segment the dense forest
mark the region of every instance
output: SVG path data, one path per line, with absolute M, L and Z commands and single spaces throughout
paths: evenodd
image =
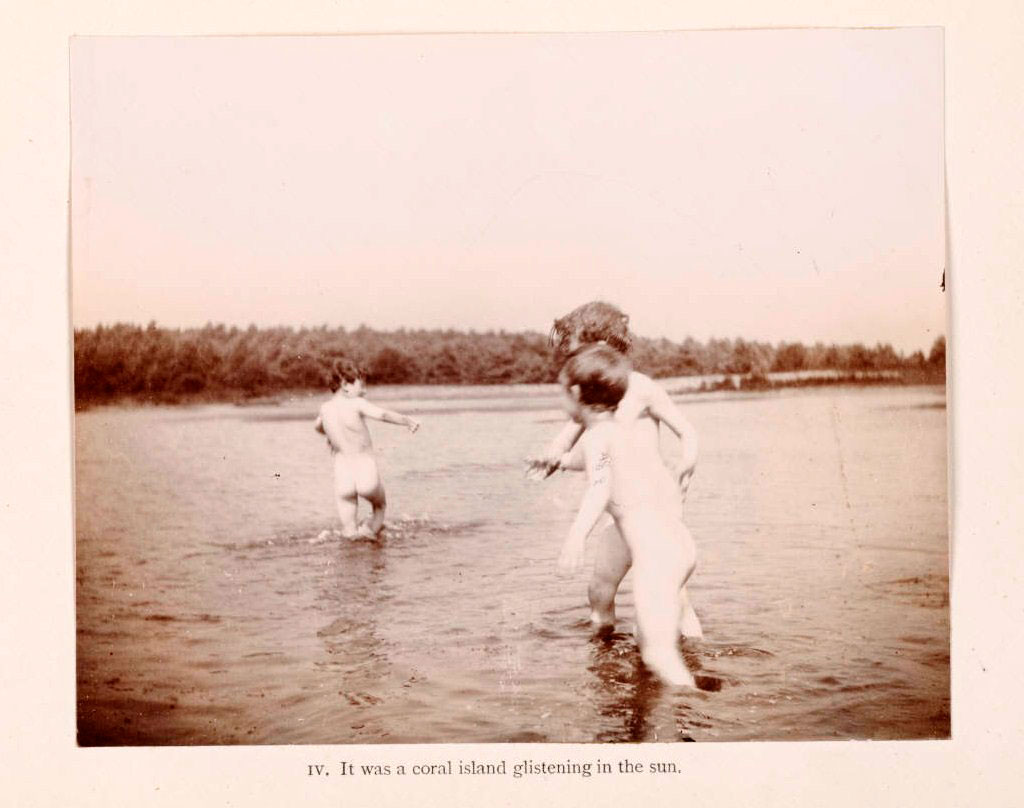
M 170 329 L 151 323 L 146 327 L 123 324 L 74 331 L 74 376 L 76 403 L 80 406 L 123 398 L 159 402 L 187 400 L 236 400 L 304 390 L 325 390 L 325 371 L 334 357 L 349 357 L 365 368 L 368 382 L 379 384 L 494 384 L 552 382 L 557 377 L 546 335 L 534 332 L 463 332 L 451 330 L 415 330 L 379 331 L 362 326 L 352 331 L 344 328 L 241 328 L 210 324 L 200 329 Z M 945 339 L 939 336 L 926 358 L 921 351 L 905 357 L 888 345 L 771 344 L 740 339 L 712 339 L 707 342 L 636 338 L 632 358 L 638 370 L 658 378 L 712 374 L 734 374 L 747 378 L 753 387 L 763 386 L 765 374 L 778 371 L 830 370 L 849 375 L 895 370 L 904 381 L 942 381 L 945 371 Z

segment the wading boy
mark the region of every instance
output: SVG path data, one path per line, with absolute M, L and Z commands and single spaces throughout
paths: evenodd
M 386 503 L 385 493 L 380 478 L 371 438 L 366 422 L 367 418 L 404 426 L 414 433 L 420 424 L 411 418 L 375 405 L 365 399 L 365 386 L 362 372 L 354 362 L 342 359 L 335 362 L 330 377 L 330 387 L 335 396 L 321 406 L 314 428 L 325 435 L 333 453 L 335 495 L 344 538 L 375 537 L 383 527 Z M 372 516 L 357 525 L 358 497 L 366 499 L 372 505 Z
M 657 452 L 659 444 L 659 423 L 665 423 L 681 443 L 681 455 L 671 460 L 668 471 L 677 481 L 677 495 L 681 504 L 691 481 L 698 455 L 697 432 L 661 386 L 644 374 L 629 371 L 627 390 L 615 410 L 615 419 L 622 423 L 634 425 L 634 438 Z M 562 361 L 586 345 L 604 345 L 625 356 L 630 351 L 629 317 L 615 306 L 601 301 L 595 301 L 582 305 L 554 322 L 550 339 L 556 359 Z M 599 632 L 613 628 L 615 621 L 615 594 L 631 565 L 630 549 L 613 524 L 597 536 L 594 569 L 588 592 L 592 623 Z M 528 460 L 528 477 L 543 478 L 564 466 L 563 459 L 576 443 L 583 429 L 581 424 L 570 420 L 541 454 Z M 690 602 L 687 592 L 683 588 L 679 633 L 686 637 L 699 638 L 703 636 L 701 624 Z
M 681 502 L 675 480 L 666 469 L 655 442 L 636 439 L 637 422 L 625 423 L 614 416 L 630 384 L 630 364 L 621 353 L 605 345 L 590 345 L 569 357 L 560 375 L 566 411 L 584 430 L 573 453 L 562 460 L 562 466 L 587 470 L 587 489 L 560 556 L 559 567 L 571 573 L 582 563 L 586 539 L 599 518 L 606 511 L 612 516 L 630 553 L 634 574 L 634 595 L 637 639 L 644 664 L 669 685 L 693 687 L 695 682 L 677 647 L 682 606 L 681 592 L 695 565 L 695 548 L 691 535 L 683 523 Z

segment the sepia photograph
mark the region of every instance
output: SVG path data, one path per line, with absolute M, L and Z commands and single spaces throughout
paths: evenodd
M 331 744 L 563 744 L 950 739 L 951 730 L 949 471 L 943 29 L 925 27 L 534 34 L 402 34 L 347 36 L 77 36 L 70 41 L 70 270 L 73 389 L 75 720 L 79 747 Z

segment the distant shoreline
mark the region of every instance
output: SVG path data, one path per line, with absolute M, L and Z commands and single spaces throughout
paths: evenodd
M 556 381 L 557 373 L 548 336 L 537 332 L 411 330 L 381 331 L 362 326 L 352 331 L 341 328 L 236 328 L 210 324 L 202 328 L 174 329 L 150 325 L 118 324 L 74 331 L 74 384 L 76 409 L 120 401 L 145 404 L 236 403 L 279 400 L 326 390 L 330 367 L 341 357 L 357 364 L 374 390 L 382 386 L 505 388 L 550 385 Z M 661 381 L 668 389 L 681 393 L 736 390 L 749 391 L 824 384 L 942 383 L 946 364 L 945 338 L 939 335 L 926 356 L 921 350 L 906 357 L 888 345 L 776 343 L 713 338 L 701 343 L 689 337 L 681 342 L 634 336 L 629 356 L 637 370 Z
M 863 371 L 848 373 L 821 371 L 809 371 L 799 375 L 788 373 L 766 374 L 724 374 L 712 380 L 705 376 L 668 378 L 658 380 L 672 396 L 697 398 L 712 394 L 744 394 L 823 387 L 945 386 L 945 373 L 903 371 Z M 182 407 L 221 404 L 240 407 L 275 406 L 298 399 L 318 399 L 327 395 L 327 390 L 309 388 L 276 392 L 267 395 L 217 394 L 212 391 L 159 395 L 117 394 L 75 402 L 75 412 L 81 412 L 106 407 L 138 408 L 163 406 Z M 552 383 L 530 384 L 508 383 L 484 384 L 390 384 L 371 387 L 371 395 L 376 391 L 382 399 L 403 397 L 403 393 L 415 391 L 432 392 L 446 388 L 461 393 L 475 391 L 488 398 L 497 397 L 504 391 L 539 397 L 553 394 L 556 386 Z M 387 394 L 380 396 L 380 388 L 384 388 Z

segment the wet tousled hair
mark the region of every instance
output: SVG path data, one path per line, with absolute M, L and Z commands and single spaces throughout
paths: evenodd
M 628 359 L 620 352 L 608 345 L 595 344 L 586 346 L 570 354 L 561 371 L 559 379 L 567 387 L 578 386 L 580 403 L 592 408 L 608 410 L 616 408 L 626 392 L 632 367 Z
M 628 353 L 633 342 L 628 329 L 629 317 L 615 306 L 603 301 L 592 301 L 578 307 L 562 317 L 555 320 L 549 336 L 549 342 L 555 353 L 557 358 L 564 358 L 571 352 L 570 343 L 572 337 L 576 337 L 580 346 L 603 342 L 623 354 Z
M 365 379 L 365 375 L 361 367 L 355 362 L 346 358 L 338 358 L 333 361 L 328 376 L 328 383 L 331 390 L 336 391 L 341 388 L 342 383 L 352 383 L 358 380 Z

